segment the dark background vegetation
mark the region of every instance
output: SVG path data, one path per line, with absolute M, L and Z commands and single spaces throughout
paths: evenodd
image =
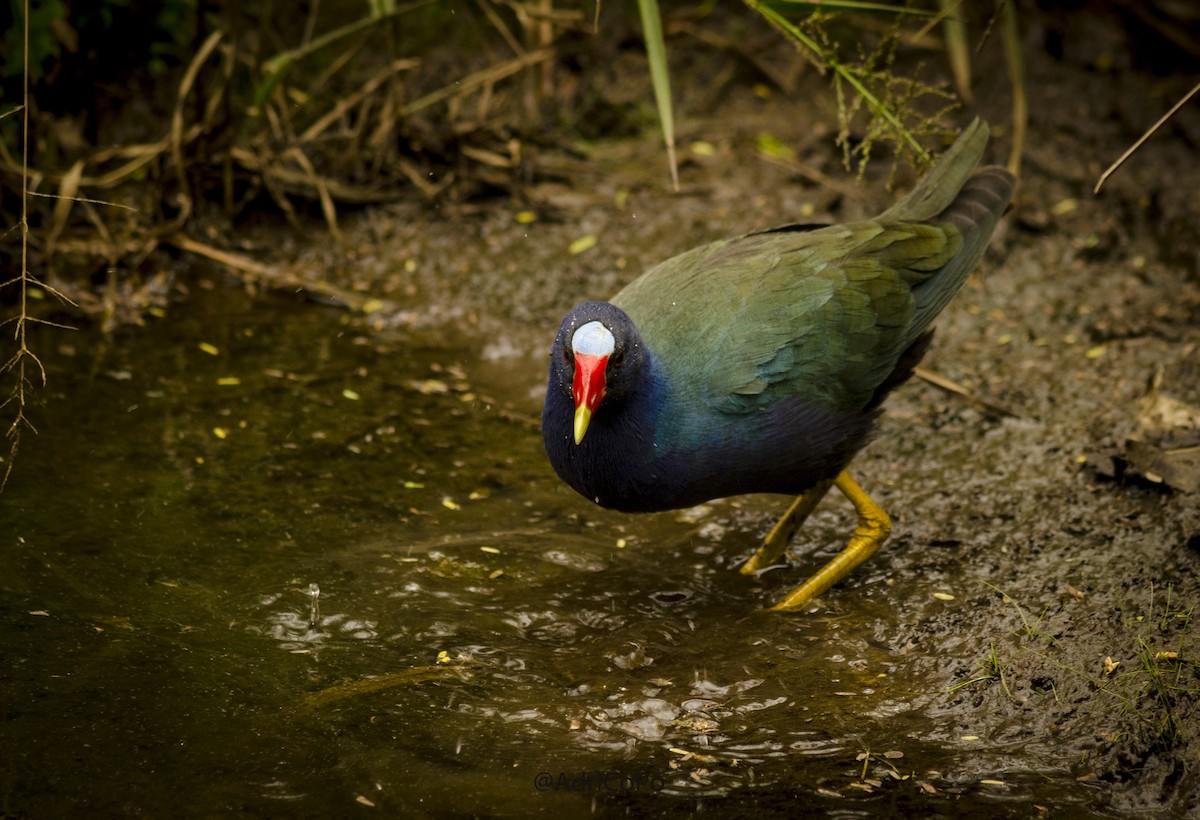
M 537 206 L 536 186 L 549 180 L 576 184 L 591 141 L 643 133 L 657 127 L 637 9 L 633 3 L 463 2 L 246 4 L 176 0 L 148 7 L 128 0 L 37 3 L 30 11 L 28 77 L 23 74 L 23 3 L 13 0 L 5 6 L 0 111 L 2 257 L 6 270 L 20 270 L 21 102 L 28 81 L 29 165 L 29 271 L 91 313 L 120 310 L 123 321 L 170 296 L 170 284 L 148 282 L 166 269 L 182 274 L 191 258 L 236 250 L 236 229 L 250 219 L 322 220 L 336 240 L 339 215 L 370 204 L 412 198 L 440 205 L 509 197 Z M 818 15 L 809 4 L 779 4 L 820 46 L 817 54 L 801 50 L 745 5 L 665 2 L 663 9 L 671 73 L 681 79 L 720 66 L 704 94 L 676 101 L 682 108 L 719 108 L 731 93 L 792 92 L 798 76 L 815 67 L 827 72 L 832 98 L 839 76 L 829 66 L 861 64 L 868 84 L 889 94 L 884 75 L 910 83 L 884 100 L 919 138 L 952 127 L 941 115 L 970 94 L 970 84 L 951 85 L 937 25 L 924 18 L 885 13 Z M 1169 77 L 1197 58 L 1197 14 L 1188 2 L 1015 3 L 1018 26 L 1037 32 L 1050 59 L 1090 57 L 1095 72 L 1138 72 Z M 879 129 L 849 86 L 836 88 L 846 150 L 879 140 L 876 156 L 904 143 L 896 129 Z M 1002 3 L 963 3 L 967 60 L 1003 47 Z M 1010 95 L 1041 78 L 1016 74 L 1008 85 Z M 220 257 L 248 276 L 256 273 L 251 261 Z M 6 305 L 17 300 L 12 286 L 0 290 Z
M 71 298 L 87 314 L 119 311 L 126 322 L 170 295 L 170 284 L 148 282 L 167 268 L 178 276 L 195 256 L 237 250 L 236 229 L 248 220 L 317 218 L 338 239 L 338 216 L 369 204 L 412 198 L 440 205 L 509 197 L 536 206 L 539 182 L 577 183 L 591 141 L 644 133 L 657 127 L 637 9 L 633 3 L 463 2 L 246 4 L 178 0 L 147 6 L 125 0 L 36 3 L 30 10 L 28 76 L 23 61 L 23 2 L 4 5 L 0 115 L 1 256 L 6 270 L 21 270 L 20 198 L 24 83 L 28 82 L 29 165 L 28 271 Z M 741 4 L 665 3 L 663 9 L 671 73 L 679 79 L 712 72 L 705 92 L 675 101 L 683 109 L 719 108 L 731 93 L 792 92 L 799 76 L 815 67 L 828 73 L 831 99 L 840 78 L 829 66 L 861 66 L 868 84 L 889 94 L 882 75 L 909 82 L 884 101 L 923 140 L 952 123 L 937 116 L 968 100 L 971 84 L 952 85 L 938 25 L 925 18 L 883 13 L 819 15 L 807 4 L 779 4 L 819 44 L 818 54 L 799 50 L 757 13 Z M 1197 12 L 1186 2 L 1015 3 L 1018 27 L 1035 32 L 1050 59 L 1092 59 L 1091 71 L 1171 76 L 1198 57 Z M 894 129 L 879 129 L 848 85 L 836 89 L 847 151 L 879 140 L 876 157 L 905 142 Z M 1003 48 L 1002 3 L 962 3 L 967 61 Z M 1006 90 L 1014 95 L 1041 78 L 1021 75 L 1019 64 Z M 250 261 L 221 257 L 246 276 L 256 273 Z M 11 286 L 0 289 L 0 301 L 10 305 L 18 298 Z

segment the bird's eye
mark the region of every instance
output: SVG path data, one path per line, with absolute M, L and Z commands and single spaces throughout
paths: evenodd
M 625 354 L 624 349 L 616 353 L 609 364 L 613 367 L 621 367 L 623 363 L 625 358 Z

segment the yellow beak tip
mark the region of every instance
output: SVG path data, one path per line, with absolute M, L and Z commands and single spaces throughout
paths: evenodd
M 576 408 L 573 427 L 574 439 L 576 445 L 580 444 L 584 437 L 590 422 L 591 412 L 587 407 L 582 405 Z

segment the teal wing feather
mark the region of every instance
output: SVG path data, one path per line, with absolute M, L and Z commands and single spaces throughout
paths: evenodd
M 678 388 L 678 399 L 724 413 L 746 413 L 790 396 L 834 408 L 861 409 L 891 372 L 908 343 L 915 303 L 911 288 L 950 260 L 961 243 L 956 228 L 944 225 L 865 222 L 810 230 L 775 230 L 719 242 L 691 251 L 653 268 L 613 299 L 638 325 L 646 343 L 671 369 L 671 380 Z

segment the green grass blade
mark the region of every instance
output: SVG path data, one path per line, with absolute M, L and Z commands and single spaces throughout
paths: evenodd
M 1020 42 L 1018 18 L 1016 8 L 1012 0 L 1004 0 L 1001 10 L 1004 28 L 1004 40 L 1005 50 L 1013 93 L 1013 141 L 1007 170 L 1019 177 L 1028 119 L 1028 107 Z
M 644 38 L 661 129 L 667 150 L 673 186 L 674 190 L 679 191 L 678 171 L 676 159 L 673 114 L 664 37 L 657 0 L 637 0 L 644 30 Z

